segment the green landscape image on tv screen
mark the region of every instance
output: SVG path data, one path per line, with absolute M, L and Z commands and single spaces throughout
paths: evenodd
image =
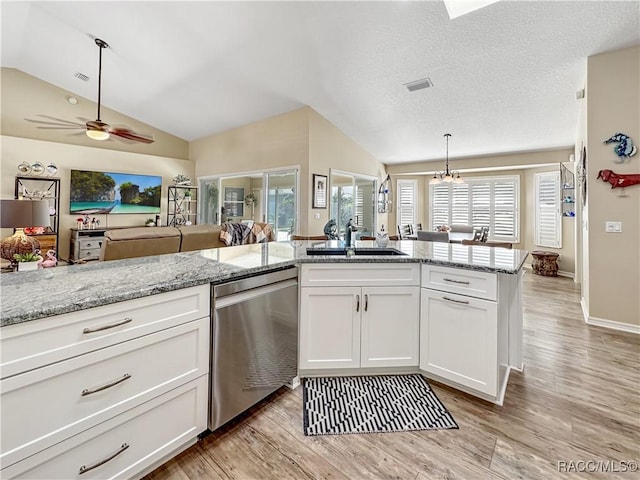
M 162 180 L 160 176 L 76 170 L 71 170 L 70 207 L 70 214 L 160 214 Z

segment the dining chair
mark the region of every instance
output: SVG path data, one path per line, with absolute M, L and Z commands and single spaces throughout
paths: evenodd
M 410 224 L 407 224 L 403 225 L 398 225 L 398 235 L 400 239 L 409 238 L 413 233 L 412 229 Z
M 474 245 L 492 247 L 499 247 L 503 248 L 512 249 L 514 244 L 507 242 L 485 242 L 470 240 L 462 240 L 461 243 L 463 245 L 470 245 L 468 246 Z
M 451 232 L 469 233 L 473 233 L 475 228 L 471 225 L 461 224 L 451 224 L 450 229 Z
M 359 237 L 359 240 L 376 240 L 376 237 L 372 236 L 363 236 Z M 399 237 L 396 235 L 389 235 L 389 240 L 391 241 L 395 241 L 399 240 Z
M 449 241 L 449 232 L 440 232 L 422 231 L 422 230 L 417 232 L 417 239 L 423 241 L 439 242 L 443 242 L 448 243 Z
M 291 235 L 290 240 L 294 241 L 305 240 L 328 240 L 328 237 L 325 235 L 305 236 L 306 235 Z

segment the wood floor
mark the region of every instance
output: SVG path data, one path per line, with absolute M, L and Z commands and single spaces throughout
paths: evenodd
M 626 467 L 621 462 L 640 461 L 640 336 L 585 325 L 579 303 L 579 290 L 571 279 L 536 276 L 526 272 L 524 293 L 524 373 L 512 372 L 503 408 L 493 405 L 434 382 L 430 383 L 461 429 L 398 433 L 305 437 L 302 432 L 302 388 L 292 391 L 284 388 L 147 476 L 144 480 L 187 479 L 456 479 L 640 478 L 640 474 L 622 471 Z

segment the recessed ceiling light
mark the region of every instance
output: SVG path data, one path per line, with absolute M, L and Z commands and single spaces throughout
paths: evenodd
M 68 103 L 70 103 L 72 105 L 76 105 L 78 102 L 77 98 L 71 96 L 67 98 Z
M 433 82 L 429 78 L 425 78 L 423 79 L 422 79 L 411 82 L 404 84 L 409 91 L 412 92 L 421 89 L 432 87 L 434 86 Z

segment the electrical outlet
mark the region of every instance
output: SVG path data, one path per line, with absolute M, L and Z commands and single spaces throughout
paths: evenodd
M 609 221 L 605 221 L 605 232 L 610 233 L 621 233 L 622 231 L 622 222 Z

